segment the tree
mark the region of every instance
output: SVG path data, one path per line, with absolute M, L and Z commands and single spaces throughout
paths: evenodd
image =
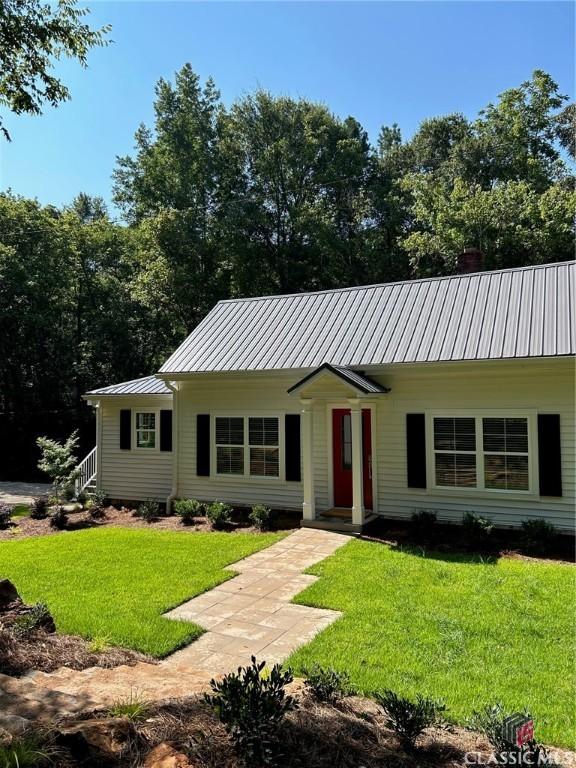
M 75 480 L 79 475 L 79 471 L 76 466 L 77 460 L 75 455 L 78 445 L 78 433 L 74 432 L 62 443 L 43 437 L 37 438 L 37 444 L 41 452 L 41 458 L 38 463 L 38 468 L 49 476 L 52 482 L 53 493 L 56 497 L 57 503 L 61 502 L 63 496 L 68 490 L 72 490 Z
M 0 0 L 0 102 L 16 114 L 41 114 L 44 102 L 55 106 L 71 97 L 68 89 L 51 71 L 55 60 L 63 56 L 76 59 L 82 66 L 86 66 L 88 51 L 95 46 L 106 45 L 110 25 L 95 30 L 81 20 L 90 11 L 77 7 L 77 0 L 59 0 L 55 6 L 40 0 Z M 6 138 L 11 139 L 0 117 L 0 129 Z

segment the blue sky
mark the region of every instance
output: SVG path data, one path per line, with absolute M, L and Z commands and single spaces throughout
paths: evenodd
M 101 195 L 109 202 L 115 157 L 132 151 L 134 132 L 140 122 L 151 124 L 154 83 L 161 77 L 168 78 L 188 60 L 203 79 L 212 74 L 226 104 L 260 86 L 277 93 L 323 101 L 339 116 L 355 115 L 374 140 L 382 124 L 399 123 L 404 135 L 410 136 L 423 118 L 456 111 L 472 116 L 498 93 L 527 79 L 536 67 L 548 71 L 571 97 L 574 93 L 574 4 L 566 2 L 274 2 L 90 2 L 92 24 L 112 23 L 112 46 L 91 52 L 88 70 L 64 60 L 57 69 L 72 92 L 71 101 L 38 117 L 5 117 L 14 141 L 9 144 L 0 139 L 0 188 L 58 205 L 66 204 L 80 191 Z

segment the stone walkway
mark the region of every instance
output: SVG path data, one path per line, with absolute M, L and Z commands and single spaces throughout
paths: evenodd
M 156 664 L 141 663 L 106 669 L 95 667 L 80 671 L 64 667 L 52 673 L 34 672 L 19 680 L 0 675 L 0 707 L 5 717 L 26 717 L 32 719 L 47 719 L 59 714 L 112 703 L 133 694 L 143 698 L 163 698 L 178 697 L 205 690 L 210 680 L 249 662 L 252 655 L 271 664 L 284 661 L 297 647 L 307 642 L 338 618 L 338 612 L 291 604 L 290 600 L 314 581 L 316 577 L 303 574 L 303 570 L 330 555 L 349 540 L 345 535 L 316 529 L 299 529 L 281 541 L 230 566 L 238 575 L 213 589 L 186 602 L 166 614 L 168 618 L 191 621 L 209 630 L 199 639 Z
M 49 493 L 51 487 L 49 484 L 35 483 L 7 482 L 0 482 L 0 501 L 9 504 L 30 504 L 35 496 L 45 495 Z

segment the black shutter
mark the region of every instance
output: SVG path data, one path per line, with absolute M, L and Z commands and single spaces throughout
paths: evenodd
M 406 439 L 407 461 L 407 485 L 411 488 L 427 488 L 426 469 L 426 447 L 425 424 L 425 414 L 406 414 Z
M 285 419 L 285 476 L 287 481 L 301 481 L 301 464 L 300 415 L 296 414 L 286 414 Z
M 125 450 L 131 450 L 131 432 L 132 422 L 130 409 L 120 409 L 120 449 Z
M 562 497 L 560 422 L 560 415 L 538 414 L 538 453 L 539 475 L 539 492 L 541 496 L 549 496 Z
M 210 414 L 197 414 L 197 424 L 196 445 L 197 449 L 196 466 L 198 476 L 210 476 Z
M 160 411 L 160 451 L 172 451 L 172 410 L 168 409 L 164 409 Z

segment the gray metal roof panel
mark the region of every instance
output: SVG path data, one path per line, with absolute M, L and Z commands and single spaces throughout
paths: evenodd
M 219 303 L 162 366 L 160 373 L 302 369 L 318 367 L 327 360 L 342 367 L 417 362 L 551 356 L 576 353 L 576 261 L 465 275 L 445 277 L 319 292 L 230 300 Z
M 87 395 L 144 395 L 155 394 L 168 395 L 172 394 L 170 390 L 163 381 L 154 376 L 150 376 L 93 390 L 87 393 Z

